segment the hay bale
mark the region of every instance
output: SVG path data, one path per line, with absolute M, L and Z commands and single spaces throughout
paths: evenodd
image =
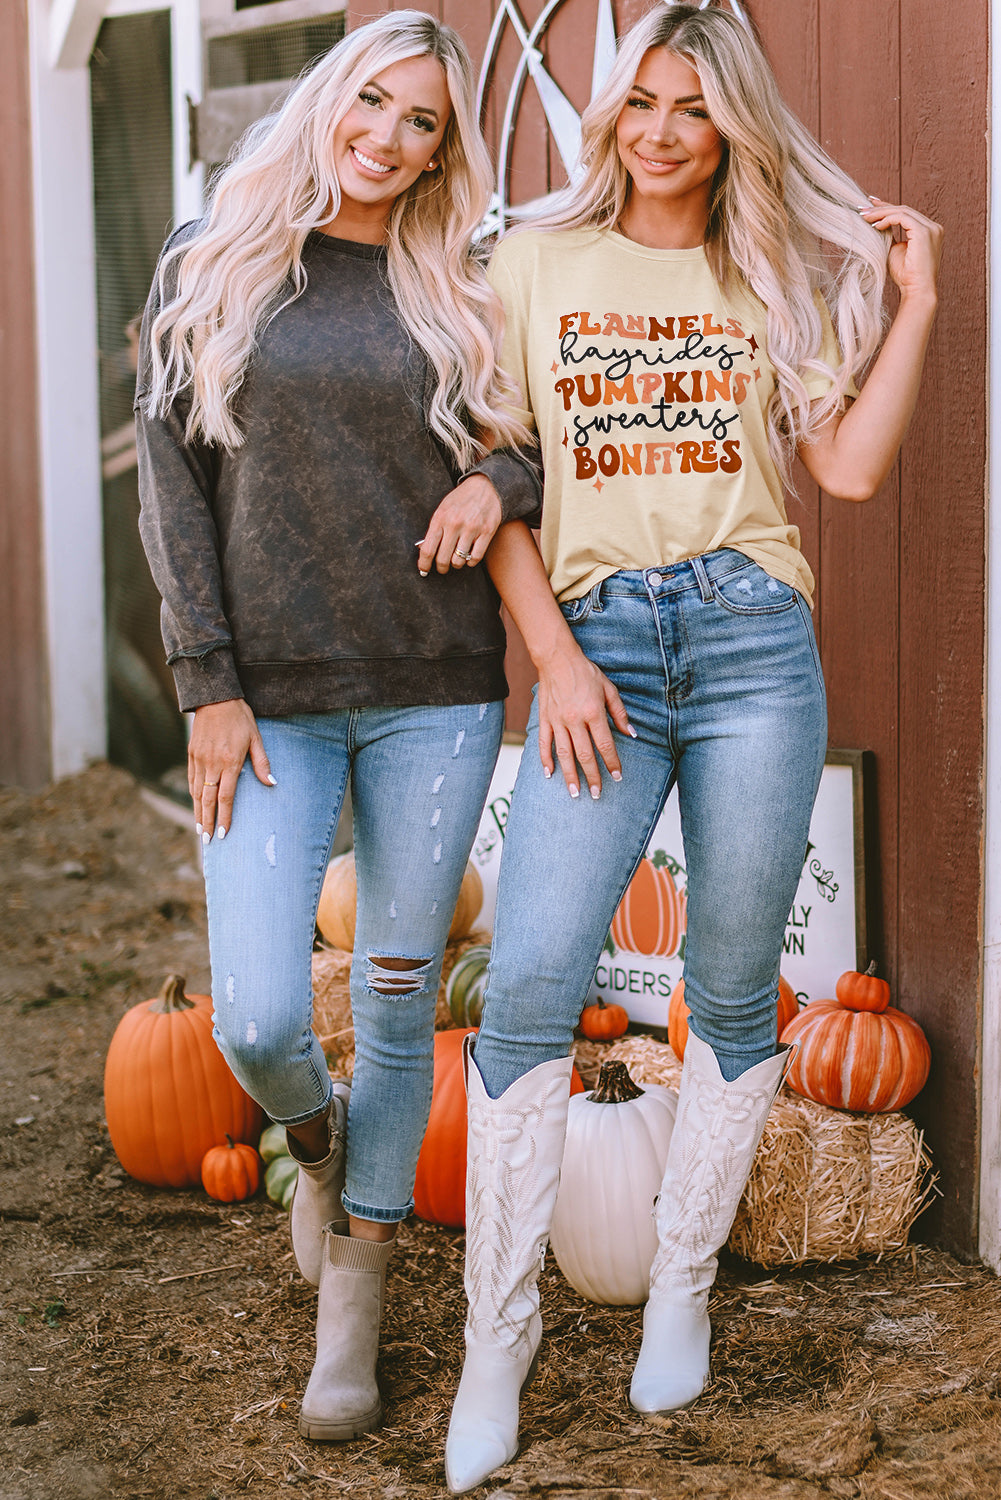
M 922 1133 L 907 1116 L 899 1113 L 869 1115 L 833 1109 L 783 1089 L 774 1102 L 728 1243 L 734 1253 L 767 1267 L 881 1255 L 902 1248 L 914 1219 L 935 1188 Z M 682 1068 L 668 1045 L 643 1036 L 631 1036 L 618 1041 L 606 1055 L 624 1061 L 636 1083 L 659 1083 L 677 1089 Z
M 312 954 L 313 1028 L 326 1055 L 332 1076 L 349 1079 L 353 1074 L 354 1042 L 350 995 L 350 973 L 353 955 L 343 950 L 321 946 Z M 473 945 L 491 942 L 489 934 L 477 930 L 456 941 L 447 943 L 436 1003 L 436 1029 L 447 1029 L 454 1026 L 445 997 L 447 979 L 457 959 Z

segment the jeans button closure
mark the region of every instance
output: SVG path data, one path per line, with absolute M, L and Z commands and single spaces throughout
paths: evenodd
M 651 586 L 656 587 L 660 585 L 663 581 L 661 574 L 658 572 L 653 572 L 648 575 L 648 581 Z

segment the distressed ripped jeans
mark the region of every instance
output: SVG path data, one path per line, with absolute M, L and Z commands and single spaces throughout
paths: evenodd
M 349 776 L 351 785 L 358 889 L 356 937 L 350 983 L 356 1053 L 349 1111 L 345 1207 L 356 1217 L 395 1222 L 410 1212 L 415 1169 L 432 1099 L 435 1002 L 448 928 L 499 748 L 504 710 L 500 702 L 459 706 L 345 710 L 258 721 L 277 786 L 261 786 L 247 760 L 240 774 L 230 832 L 204 849 L 216 1039 L 236 1078 L 274 1120 L 291 1126 L 320 1115 L 332 1094 L 323 1050 L 312 1029 L 311 954 L 319 893 Z M 379 963 L 402 958 L 417 966 L 400 970 Z
M 809 609 L 801 595 L 734 549 L 725 549 L 670 566 L 614 574 L 563 610 L 580 647 L 617 685 L 638 738 L 615 733 L 623 780 L 614 783 L 603 768 L 602 796 L 593 802 L 583 781 L 579 800 L 570 799 L 559 769 L 546 781 L 538 757 L 537 708 L 533 711 L 506 829 L 488 985 L 475 1056 L 486 1086 L 493 1098 L 534 1065 L 566 1054 L 617 905 L 634 873 L 672 786 L 677 781 L 687 877 L 686 1000 L 695 1034 L 712 1047 L 727 1080 L 775 1053 L 777 985 L 783 937 L 805 858 L 810 820 L 826 749 L 826 702 Z

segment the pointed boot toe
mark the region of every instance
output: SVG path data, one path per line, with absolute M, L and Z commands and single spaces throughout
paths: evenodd
M 684 1409 L 692 1405 L 703 1392 L 709 1377 L 710 1322 L 706 1311 L 684 1304 L 648 1303 L 644 1313 L 643 1343 L 630 1386 L 629 1401 L 634 1410 L 644 1413 L 658 1413 Z
M 510 1462 L 516 1457 L 518 1449 L 517 1438 L 512 1449 L 497 1435 L 484 1433 L 479 1435 L 468 1434 L 449 1438 L 446 1448 L 445 1463 L 446 1479 L 449 1492 L 454 1495 L 464 1494 L 482 1484 L 494 1470 Z

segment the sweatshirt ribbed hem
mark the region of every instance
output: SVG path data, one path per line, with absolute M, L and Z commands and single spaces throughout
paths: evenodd
M 240 664 L 238 670 L 246 699 L 257 716 L 268 717 L 351 708 L 432 705 L 437 706 L 496 701 L 506 697 L 508 690 L 503 667 L 503 653 L 499 651 L 433 661 L 419 658 L 338 660 L 301 664 Z

